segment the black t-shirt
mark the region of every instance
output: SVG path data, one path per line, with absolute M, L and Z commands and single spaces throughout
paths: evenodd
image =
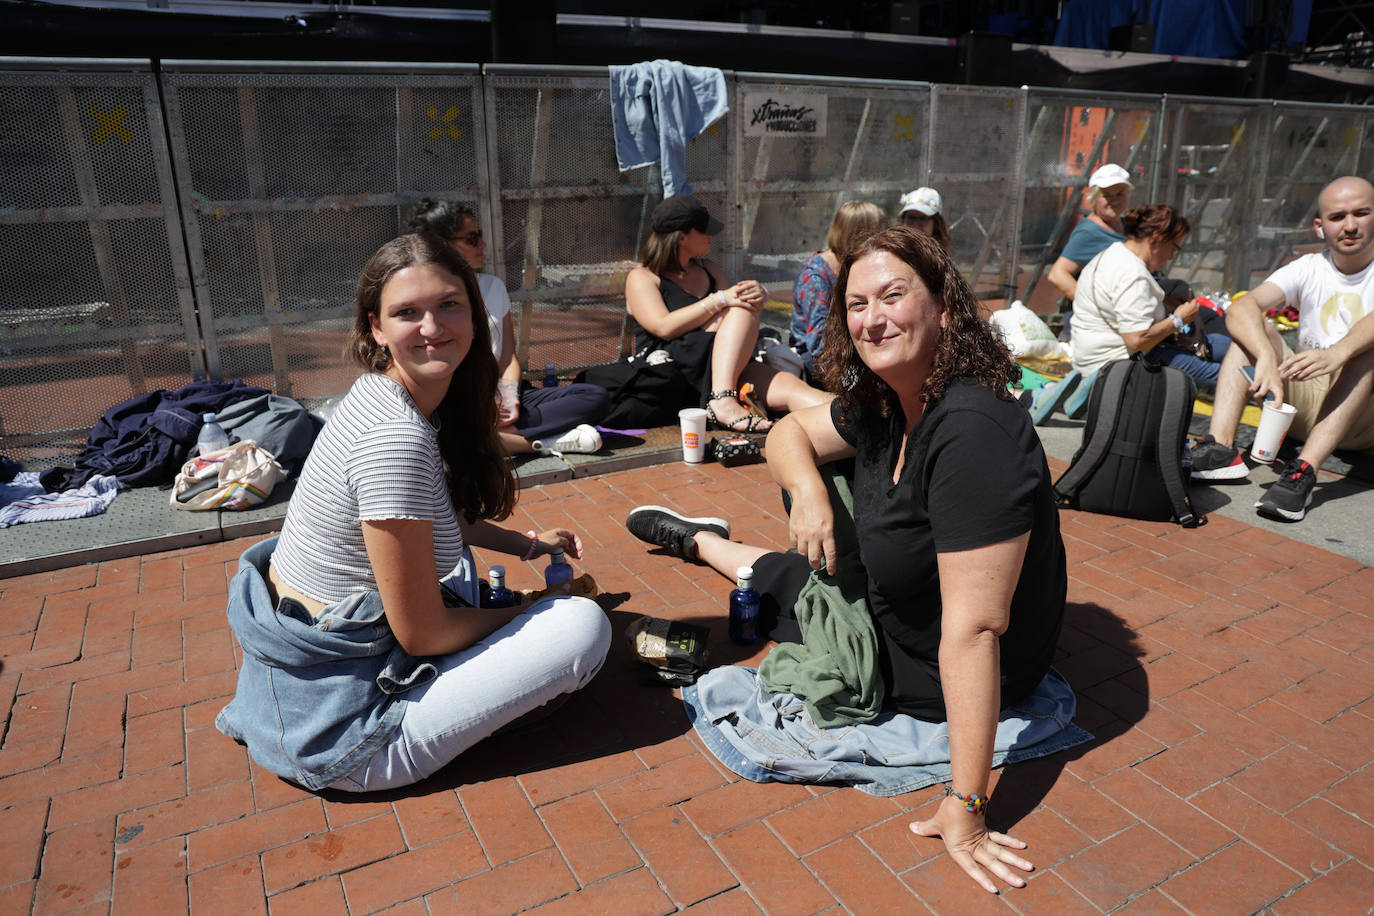
M 943 399 L 929 406 L 908 439 L 906 459 L 897 485 L 891 482 L 904 422 L 900 416 L 887 420 L 862 407 L 844 423 L 835 405 L 831 415 L 840 434 L 857 449 L 854 489 L 854 510 L 862 561 L 867 572 L 870 605 L 885 644 L 883 666 L 891 704 L 900 711 L 928 721 L 947 720 L 938 666 L 942 606 L 936 554 L 988 546 L 1031 532 L 1011 606 L 1009 627 L 1001 638 L 1002 704 L 1007 706 L 1027 696 L 1041 680 L 1051 664 L 1063 616 L 1067 582 L 1065 555 L 1047 461 L 1026 409 L 971 380 L 962 379 L 949 386 Z

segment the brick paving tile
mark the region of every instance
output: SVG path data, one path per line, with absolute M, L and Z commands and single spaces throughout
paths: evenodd
M 850 913 L 859 914 L 867 913 L 884 914 L 900 912 L 910 907 L 912 900 L 911 890 L 882 865 L 879 860 L 855 838 L 848 837 L 802 859 L 809 869 Z
M 186 754 L 183 727 L 183 711 L 179 709 L 170 709 L 128 720 L 125 726 L 123 773 L 129 775 L 148 771 L 184 762 Z
M 188 838 L 188 862 L 193 872 L 276 847 L 327 830 L 322 803 L 315 797 L 287 806 L 248 816 L 199 831 Z
M 915 834 L 908 829 L 911 822 L 931 816 L 943 796 L 942 792 L 928 789 L 899 797 L 908 809 L 901 814 L 859 832 L 857 836 L 892 872 L 899 874 L 944 851 L 943 844 Z
M 340 793 L 343 798 L 333 798 L 325 806 L 325 814 L 329 829 L 335 829 L 379 816 L 394 814 L 394 804 L 386 797 L 378 798 L 359 793 Z
M 1055 781 L 1045 798 L 1045 803 L 1075 826 L 1097 840 L 1104 840 L 1136 822 L 1133 815 L 1072 773 L 1064 772 Z
M 1095 787 L 1160 832 L 1200 859 L 1235 840 L 1235 834 L 1214 821 L 1203 812 L 1137 771 L 1128 769 L 1116 772 L 1096 782 Z
M 1325 722 L 1348 709 L 1357 707 L 1374 695 L 1374 690 L 1367 685 L 1351 681 L 1334 673 L 1322 671 L 1286 690 L 1274 695 L 1275 700 L 1319 722 Z
M 179 764 L 54 796 L 48 824 L 49 829 L 107 816 L 185 796 L 185 768 Z
M 113 868 L 113 817 L 106 817 L 62 829 L 49 831 L 44 845 L 33 905 L 34 914 L 63 912 L 92 903 L 109 900 Z
M 1169 710 L 1193 722 L 1208 734 L 1237 748 L 1253 759 L 1260 759 L 1288 743 L 1286 737 L 1272 730 L 1265 721 L 1257 720 L 1255 710 L 1259 709 L 1259 703 L 1239 714 L 1198 693 L 1190 690 L 1165 699 L 1161 703 Z
M 761 784 L 742 779 L 697 795 L 682 805 L 682 809 L 704 836 L 713 836 L 805 801 L 811 797 L 803 786 L 774 783 Z
M 0 810 L 0 886 L 33 878 L 39 874 L 39 857 L 42 850 L 44 829 L 48 808 L 47 799 L 19 804 Z
M 470 826 L 454 791 L 448 790 L 397 798 L 391 804 L 408 847 L 413 849 L 454 834 L 470 831 Z
M 191 911 L 199 916 L 209 914 L 229 916 L 267 913 L 266 895 L 264 890 L 259 856 L 255 853 L 190 875 L 188 882 Z
M 1124 906 L 1112 911 L 1114 915 L 1121 914 L 1125 916 L 1173 916 L 1187 913 L 1180 906 L 1172 901 L 1156 889 L 1135 898 Z
M 766 818 L 766 822 L 786 845 L 800 857 L 818 848 L 892 816 L 901 810 L 899 803 L 891 798 L 879 798 L 856 791 L 831 792 Z
M 196 793 L 193 797 L 183 797 L 121 813 L 117 817 L 116 846 L 123 848 L 133 848 L 177 836 L 184 836 L 211 826 L 228 822 L 239 818 L 245 810 L 250 810 L 252 803 L 251 785 L 245 781 L 216 787 Z
M 676 907 L 663 892 L 647 869 L 641 868 L 606 880 L 525 912 L 542 916 L 555 916 L 559 914 L 578 916 L 589 913 L 612 913 L 618 916 L 662 916 L 676 911 Z
M 1027 874 L 1028 893 L 1007 892 L 1003 898 L 1016 912 L 1030 916 L 1041 914 L 1049 916 L 1095 916 L 1102 911 L 1068 885 L 1053 870 Z
M 724 779 L 711 763 L 698 754 L 672 761 L 658 768 L 617 780 L 596 790 L 616 821 L 621 821 L 649 810 L 680 802 L 724 783 Z
M 743 888 L 737 888 L 690 906 L 681 912 L 699 916 L 756 916 L 763 913 Z
M 313 836 L 264 852 L 262 858 L 264 885 L 270 895 L 329 874 L 340 873 L 402 852 L 405 846 L 394 817 L 385 815 Z
M 335 875 L 279 893 L 268 899 L 271 916 L 315 916 L 326 913 L 345 913 L 347 906 L 339 878 Z
M 622 827 L 669 896 L 680 905 L 687 905 L 706 899 L 738 885 L 738 881 L 720 860 L 708 844 L 692 826 L 680 808 L 669 807 L 648 812 L 623 823 Z
M 1208 734 L 1202 734 L 1169 748 L 1139 765 L 1140 770 L 1178 795 L 1185 798 L 1238 772 L 1252 764 L 1253 760 L 1233 746 Z
M 1255 912 L 1303 882 L 1301 876 L 1242 840 L 1231 845 L 1164 883 L 1159 889 L 1186 909 L 1195 912 L 1203 912 L 1218 905 L 1219 900 L 1224 899 L 1226 907 L 1236 912 Z
M 645 769 L 643 764 L 633 751 L 627 750 L 566 765 L 550 767 L 516 777 L 532 802 L 537 806 L 604 784 Z
M 1321 914 L 1348 912 L 1355 901 L 1363 901 L 1363 905 L 1374 899 L 1374 871 L 1358 862 L 1348 861 L 1327 874 L 1317 877 L 1290 895 L 1273 903 L 1270 910 L 1277 916 L 1315 916 Z
M 425 899 L 432 913 L 488 914 L 503 916 L 560 897 L 577 889 L 575 880 L 556 850 L 546 849 L 459 882 L 450 887 L 427 895 Z
M 1098 743 L 1090 745 L 1091 751 L 1069 764 L 1068 769 L 1088 783 L 1124 767 L 1130 767 L 1166 751 L 1165 745 L 1139 729 L 1131 729 L 1119 734 L 1110 731 L 1097 733 L 1108 735 L 1105 739 L 1099 738 Z
M 185 840 L 178 837 L 135 849 L 116 850 L 114 865 L 114 881 L 112 914 L 128 914 L 136 916 L 152 913 L 172 913 L 185 912 L 188 907 L 185 848 Z
M 1033 864 L 1038 871 L 1044 871 L 1094 845 L 1093 840 L 1056 812 L 1044 805 L 1009 826 L 994 822 L 995 828 L 1027 844 L 1027 848 L 1017 853 Z M 918 837 L 932 854 L 943 852 L 944 847 L 941 842 Z
M 588 792 L 544 806 L 538 813 L 580 884 L 584 887 L 611 876 L 643 864 L 640 858 L 594 793 Z
M 1279 812 L 1284 812 L 1313 796 L 1320 794 L 1346 775 L 1343 771 L 1308 751 L 1290 744 L 1230 779 L 1231 784 Z
M 766 912 L 780 916 L 815 913 L 835 904 L 833 896 L 821 886 L 807 868 L 761 823 L 753 823 L 715 838 L 713 845 Z
M 1329 796 L 1315 799 L 1293 810 L 1289 816 L 1330 843 L 1369 866 L 1374 867 L 1374 826 L 1360 817 L 1369 818 L 1369 809 L 1348 809 L 1341 806 L 1344 800 L 1338 791 Z
M 1303 829 L 1294 819 L 1286 819 L 1228 784 L 1222 784 L 1197 795 L 1193 801 L 1196 806 L 1255 846 L 1307 878 L 1328 871 L 1344 857 L 1342 852 L 1316 833 Z
M 499 865 L 552 845 L 552 839 L 512 776 L 475 785 L 465 787 L 458 792 L 471 825 L 492 865 Z
M 1194 857 L 1148 825 L 1137 824 L 1055 868 L 1055 872 L 1076 890 L 1100 908 L 1108 910 L 1145 891 L 1192 864 Z
M 350 913 L 369 913 L 441 888 L 463 878 L 488 870 L 489 866 L 474 835 L 468 831 L 343 873 L 342 879 Z

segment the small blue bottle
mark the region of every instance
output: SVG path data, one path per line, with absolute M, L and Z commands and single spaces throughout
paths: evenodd
M 543 387 L 548 388 L 558 387 L 559 380 L 555 370 L 555 365 L 551 363 L 545 365 Z
M 551 589 L 557 586 L 563 586 L 561 591 L 570 592 L 570 587 L 566 585 L 573 578 L 574 572 L 572 567 L 565 559 L 564 551 L 560 548 L 553 551 L 549 564 L 546 569 L 544 574 L 546 585 Z
M 737 588 L 731 592 L 729 602 L 729 637 L 732 643 L 739 645 L 750 645 L 758 643 L 760 639 L 758 616 L 759 618 L 760 599 L 758 594 L 752 587 L 753 568 L 745 565 L 737 569 Z
M 506 571 L 503 566 L 492 566 L 489 571 L 490 587 L 487 597 L 486 606 L 493 608 L 502 608 L 513 607 L 516 603 L 514 593 L 505 585 Z

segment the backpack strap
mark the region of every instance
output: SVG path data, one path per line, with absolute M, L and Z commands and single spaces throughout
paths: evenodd
M 1165 382 L 1165 398 L 1156 445 L 1158 466 L 1177 521 L 1184 528 L 1195 528 L 1207 523 L 1206 515 L 1195 511 L 1187 492 L 1187 483 L 1184 479 L 1179 456 L 1176 452 L 1191 419 L 1192 405 L 1196 395 L 1196 384 L 1185 372 L 1165 367 L 1163 371 Z
M 1090 404 L 1089 416 L 1093 423 L 1092 436 L 1085 443 L 1071 465 L 1054 485 L 1054 492 L 1061 505 L 1072 506 L 1079 489 L 1093 474 L 1109 452 L 1115 433 L 1128 379 L 1136 365 L 1129 361 L 1119 361 L 1107 365 L 1098 372 L 1094 384 L 1093 399 L 1100 398 L 1095 415 Z

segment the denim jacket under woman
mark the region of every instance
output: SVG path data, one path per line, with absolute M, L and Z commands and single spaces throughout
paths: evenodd
M 244 652 L 234 699 L 218 714 L 216 728 L 245 745 L 256 762 L 272 772 L 312 790 L 325 788 L 357 769 L 388 741 L 401 722 L 407 703 L 404 693 L 435 678 L 435 665 L 407 654 L 392 635 L 377 591 L 360 592 L 328 606 L 315 619 L 297 602 L 287 597 L 274 606 L 266 582 L 267 569 L 277 538 L 273 537 L 245 550 L 229 589 L 228 619 Z M 474 604 L 475 586 L 469 554 L 445 583 L 446 591 Z

